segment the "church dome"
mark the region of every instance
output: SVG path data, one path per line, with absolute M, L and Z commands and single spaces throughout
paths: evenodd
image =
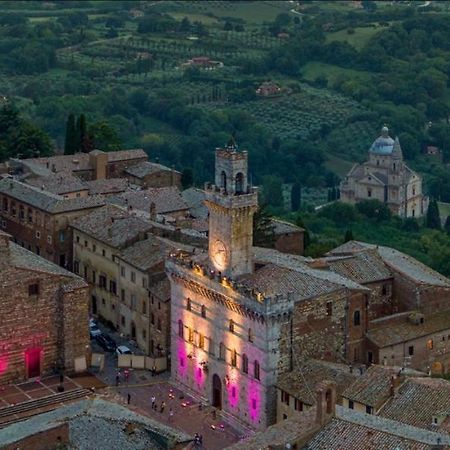
M 389 132 L 388 127 L 384 126 L 381 131 L 381 135 L 375 140 L 370 148 L 370 152 L 376 154 L 385 155 L 392 154 L 393 148 L 394 150 L 394 145 L 395 141 L 389 136 Z

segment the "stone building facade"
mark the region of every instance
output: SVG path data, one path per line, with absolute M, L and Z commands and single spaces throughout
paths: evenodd
M 428 207 L 428 198 L 422 193 L 422 180 L 421 176 L 408 167 L 403 160 L 403 156 L 398 137 L 394 140 L 389 136 L 387 127 L 383 127 L 381 134 L 373 143 L 369 151 L 369 160 L 362 164 L 355 164 L 342 182 L 340 187 L 341 201 L 353 204 L 365 200 L 376 199 L 388 206 L 393 213 L 401 217 L 419 217 L 424 215 Z
M 0 385 L 10 382 L 30 379 L 51 373 L 55 370 L 62 369 L 69 372 L 74 369 L 74 360 L 78 357 L 84 357 L 89 347 L 88 322 L 88 286 L 83 280 L 71 273 L 43 259 L 10 241 L 10 236 L 0 231 Z
M 12 235 L 15 241 L 27 249 L 60 266 L 70 269 L 72 258 L 72 237 L 68 222 L 89 213 L 104 205 L 104 200 L 97 196 L 66 198 L 10 178 L 0 180 L 0 224 L 2 229 Z
M 181 173 L 175 170 L 157 163 L 153 163 L 145 161 L 135 165 L 125 170 L 125 175 L 130 183 L 141 187 L 145 189 L 150 188 L 154 188 L 175 186 L 181 190 Z
M 347 319 L 347 309 L 363 308 L 368 289 L 337 274 L 308 267 L 301 256 L 286 255 L 270 249 L 252 248 L 253 214 L 257 207 L 256 191 L 247 184 L 247 154 L 231 146 L 216 151 L 216 184 L 206 186 L 206 204 L 209 210 L 209 254 L 190 254 L 179 251 L 165 263 L 171 283 L 172 379 L 231 416 L 255 429 L 263 429 L 276 420 L 277 395 L 275 385 L 279 374 L 291 370 L 296 360 L 314 355 L 328 359 L 343 358 L 361 350 L 364 316 L 353 326 Z

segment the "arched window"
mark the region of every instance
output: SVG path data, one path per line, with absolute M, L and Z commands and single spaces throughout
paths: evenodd
M 142 306 L 142 314 L 146 315 L 147 313 L 147 305 L 146 301 L 143 301 Z
M 234 333 L 235 329 L 235 325 L 233 320 L 230 320 L 229 323 L 229 331 Z
M 238 366 L 237 365 L 237 353 L 235 349 L 232 351 L 231 360 L 231 365 L 234 367 Z
M 186 305 L 186 309 L 189 311 L 191 311 L 192 306 L 191 303 L 191 299 L 189 298 L 187 298 Z
M 243 373 L 248 374 L 248 358 L 245 353 L 244 355 L 243 353 L 242 360 L 242 369 Z
M 256 359 L 254 362 L 254 378 L 258 380 L 260 380 L 260 365 L 258 361 Z
M 242 194 L 244 190 L 244 175 L 240 172 L 236 175 L 235 188 L 235 193 L 238 194 Z
M 182 321 L 180 319 L 178 322 L 178 331 L 179 337 L 184 339 L 184 326 Z
M 155 318 L 154 313 L 151 313 L 151 317 L 150 315 L 151 320 L 151 324 L 154 325 L 155 321 Z
M 201 308 L 201 316 L 204 318 L 206 318 L 206 309 L 205 305 L 202 305 Z
M 227 188 L 227 177 L 225 172 L 223 170 L 221 173 L 221 186 L 226 192 Z
M 330 390 L 327 390 L 325 397 L 326 399 L 326 412 L 327 414 L 331 414 L 332 412 L 332 394 Z
M 359 326 L 360 324 L 360 311 L 358 310 L 354 312 L 353 320 L 354 324 L 354 326 Z
M 219 346 L 219 359 L 221 360 L 225 360 L 225 347 L 223 343 L 221 342 Z
M 249 342 L 253 342 L 253 333 L 251 328 L 249 328 L 248 331 L 248 340 Z

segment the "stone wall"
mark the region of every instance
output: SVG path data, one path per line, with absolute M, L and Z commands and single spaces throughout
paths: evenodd
M 276 236 L 274 248 L 281 252 L 291 254 L 303 255 L 304 251 L 304 231 L 297 231 L 295 232 L 283 234 Z
M 0 296 L 1 319 L 0 324 L 0 384 L 27 379 L 28 375 L 26 364 L 27 351 L 34 349 L 40 352 L 40 361 L 41 375 L 50 374 L 54 369 L 66 367 L 69 371 L 73 366 L 73 357 L 85 355 L 85 348 L 89 343 L 88 333 L 87 287 L 63 293 L 62 286 L 69 280 L 64 277 L 9 267 L 0 272 L 0 283 L 1 287 Z M 39 296 L 29 296 L 29 284 L 39 283 Z
M 44 430 L 17 440 L 13 443 L 2 446 L 2 450 L 34 449 L 32 450 L 57 450 L 70 445 L 69 428 L 69 423 L 60 423 L 54 425 L 49 429 Z

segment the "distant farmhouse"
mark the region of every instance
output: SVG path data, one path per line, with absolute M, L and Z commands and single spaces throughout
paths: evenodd
M 398 138 L 392 139 L 389 135 L 388 127 L 383 127 L 380 135 L 373 143 L 369 151 L 369 160 L 361 164 L 355 164 L 342 182 L 340 188 L 342 201 L 353 204 L 364 200 L 376 199 L 386 204 L 393 213 L 401 217 L 420 217 L 426 213 L 428 205 L 428 198 L 422 194 L 422 177 L 407 166 L 403 160 L 402 152 Z

